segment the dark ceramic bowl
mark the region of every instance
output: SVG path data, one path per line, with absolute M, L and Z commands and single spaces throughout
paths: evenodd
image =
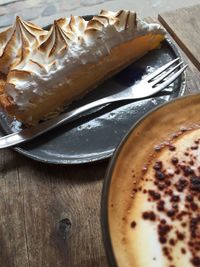
M 127 212 L 133 202 L 133 198 L 131 198 L 131 191 L 133 188 L 133 173 L 135 173 L 137 177 L 141 177 L 141 171 L 144 163 L 148 161 L 150 155 L 154 150 L 155 146 L 166 140 L 175 133 L 180 132 L 180 128 L 187 128 L 200 125 L 200 104 L 200 94 L 181 97 L 171 101 L 157 108 L 150 112 L 137 122 L 134 125 L 118 147 L 113 156 L 110 162 L 104 182 L 101 205 L 101 212 L 103 239 L 108 260 L 111 267 L 134 267 L 134 261 L 131 259 L 130 244 L 131 243 L 127 237 L 127 230 L 131 223 L 128 218 Z

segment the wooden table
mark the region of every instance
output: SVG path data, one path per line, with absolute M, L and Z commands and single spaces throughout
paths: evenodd
M 10 149 L 0 150 L 0 266 L 7 267 L 15 266 L 18 267 L 28 266 L 33 267 L 42 267 L 46 266 L 55 267 L 108 267 L 102 241 L 100 222 L 100 206 L 102 185 L 106 169 L 108 165 L 108 161 L 88 165 L 70 166 L 53 166 L 47 165 L 33 161 L 17 153 Z M 183 11 L 178 11 L 167 15 L 162 13 L 159 17 L 162 22 L 168 18 L 168 30 L 173 32 L 180 38 L 175 38 L 183 45 L 186 41 L 180 33 L 179 26 L 183 23 L 184 17 L 180 18 L 178 14 Z M 199 90 L 200 86 L 200 76 L 199 72 L 187 57 L 183 54 L 184 59 L 188 63 L 190 67 L 187 71 L 187 93 L 195 92 Z M 200 13 L 195 7 L 190 9 L 187 27 L 188 32 L 194 21 L 198 20 Z M 189 36 L 190 42 L 187 46 L 189 50 L 194 54 L 193 47 L 193 40 Z M 197 51 L 200 55 L 200 47 L 196 47 Z M 1 7 L 6 8 L 6 5 L 0 5 L 0 11 Z M 170 17 L 172 22 L 170 25 Z

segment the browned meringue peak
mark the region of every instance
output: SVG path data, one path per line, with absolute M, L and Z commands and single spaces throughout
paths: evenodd
M 137 22 L 136 19 L 136 13 L 134 12 L 123 10 L 117 11 L 119 12 L 114 12 L 105 10 L 101 10 L 100 15 L 96 16 L 93 17 L 88 23 L 87 30 L 90 29 L 98 30 L 102 30 L 102 26 L 106 27 L 109 25 L 114 25 L 117 30 L 119 31 L 128 29 L 130 26 L 131 28 L 136 27 Z
M 10 27 L 5 31 L 0 33 L 0 72 L 8 73 L 10 67 L 17 64 L 25 58 L 31 49 L 32 50 L 38 46 L 44 38 L 44 37 L 48 32 L 34 24 L 30 22 L 26 22 L 17 16 L 14 25 Z
M 13 68 L 9 71 L 13 74 L 8 77 L 14 77 L 17 70 L 27 70 L 33 73 L 38 73 L 46 75 L 49 71 L 53 71 L 57 69 L 59 63 L 68 53 L 69 48 L 73 43 L 79 46 L 81 45 L 82 38 L 79 38 L 79 34 L 81 23 L 80 25 L 81 19 L 79 18 L 72 18 L 71 16 L 71 20 L 63 19 L 55 20 L 44 40 L 36 50 L 29 54 L 26 58 Z M 74 22 L 74 31 L 72 32 L 69 26 L 72 19 Z M 77 27 L 79 30 L 78 32 Z
M 76 32 L 77 34 L 80 33 L 78 34 L 83 34 L 84 31 L 87 23 L 83 18 L 84 17 L 76 16 L 78 17 L 72 16 L 71 16 L 68 26 L 70 28 L 72 32 Z
M 79 16 L 71 16 L 70 19 L 66 18 L 64 18 L 57 20 L 57 23 L 68 36 L 71 41 L 76 41 L 74 42 L 80 43 L 80 41 L 83 41 L 84 37 L 84 31 L 87 25 L 87 21 L 83 20 L 85 19 Z
M 70 19 L 66 18 L 62 18 L 54 21 L 54 23 L 51 28 L 43 43 L 42 42 L 38 50 L 48 53 L 48 57 L 49 57 L 54 54 L 54 53 L 58 55 L 68 48 L 73 42 L 81 44 L 81 42 L 84 38 L 83 35 L 87 22 L 81 17 L 77 17 L 71 16 L 71 18 Z
M 54 23 L 51 28 L 47 36 L 45 41 L 39 46 L 39 49 L 40 51 L 45 53 L 47 57 L 51 57 L 53 55 L 58 55 L 67 50 L 68 48 L 69 43 L 73 40 L 73 33 L 71 32 L 66 32 L 59 26 L 59 22 L 58 21 L 54 21 Z

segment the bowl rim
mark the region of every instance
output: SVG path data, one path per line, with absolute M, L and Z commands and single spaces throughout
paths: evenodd
M 147 113 L 143 116 L 135 123 L 133 125 L 121 141 L 117 147 L 112 157 L 109 162 L 104 179 L 101 197 L 101 208 L 100 212 L 101 218 L 101 226 L 103 242 L 104 248 L 108 262 L 110 267 L 119 267 L 116 260 L 112 243 L 109 227 L 109 196 L 110 186 L 112 179 L 114 168 L 115 168 L 118 157 L 120 154 L 127 141 L 137 127 L 138 126 L 151 114 L 158 110 L 163 108 L 163 107 L 175 102 L 181 101 L 186 98 L 192 98 L 198 95 L 199 97 L 200 93 L 200 92 L 196 92 L 194 93 L 178 97 L 160 105 L 156 107 Z

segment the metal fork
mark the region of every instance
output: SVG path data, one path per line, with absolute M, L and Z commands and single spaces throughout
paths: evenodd
M 123 91 L 107 97 L 97 100 L 73 110 L 60 115 L 52 119 L 46 121 L 37 125 L 6 136 L 0 138 L 0 148 L 4 148 L 13 146 L 33 139 L 63 124 L 74 120 L 84 115 L 83 113 L 89 110 L 115 102 L 123 101 L 128 100 L 133 100 L 145 98 L 153 95 L 157 93 L 165 88 L 173 82 L 187 67 L 187 65 L 181 66 L 184 62 L 179 62 L 179 58 L 176 58 L 150 74 L 139 82 L 134 85 Z

